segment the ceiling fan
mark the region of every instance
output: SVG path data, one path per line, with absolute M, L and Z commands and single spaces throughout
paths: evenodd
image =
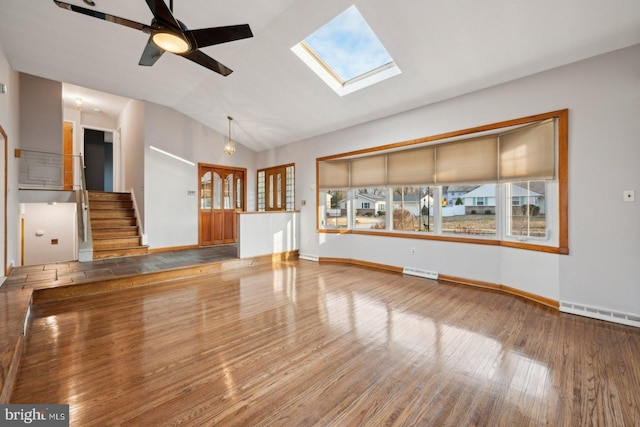
M 97 11 L 54 0 L 55 4 L 64 9 L 118 24 L 145 32 L 150 35 L 148 42 L 142 54 L 139 65 L 152 66 L 166 51 L 179 55 L 220 74 L 227 77 L 233 71 L 198 49 L 205 47 L 251 37 L 254 37 L 248 24 L 237 25 L 190 30 L 180 21 L 173 16 L 173 0 L 170 0 L 170 7 L 162 0 L 145 0 L 154 17 L 149 25 L 147 25 Z

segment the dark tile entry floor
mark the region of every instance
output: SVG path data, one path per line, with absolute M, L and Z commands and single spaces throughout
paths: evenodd
M 200 248 L 160 252 L 154 254 L 126 257 L 105 259 L 83 262 L 72 261 L 59 263 L 17 267 L 13 268 L 3 286 L 16 287 L 37 287 L 41 285 L 50 285 L 52 281 L 59 285 L 85 281 L 93 279 L 100 279 L 154 271 L 167 270 L 180 267 L 190 266 L 237 258 L 238 249 L 237 244 L 228 244 Z

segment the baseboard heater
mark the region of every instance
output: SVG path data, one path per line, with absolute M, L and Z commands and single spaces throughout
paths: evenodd
M 559 309 L 562 312 L 613 322 L 636 327 L 640 327 L 640 315 L 635 315 L 606 309 L 597 307 L 593 307 L 582 304 L 561 301 Z
M 404 267 L 403 270 L 403 274 L 426 278 L 429 279 L 437 280 L 438 278 L 438 272 L 430 271 L 429 270 L 421 269 L 410 267 Z
M 304 254 L 300 254 L 299 257 L 299 259 L 301 259 L 309 261 L 317 262 L 319 261 L 319 257 L 316 255 Z

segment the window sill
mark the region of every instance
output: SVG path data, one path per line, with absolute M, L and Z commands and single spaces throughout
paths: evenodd
M 568 248 L 527 243 L 494 239 L 481 238 L 469 236 L 470 237 L 456 237 L 444 235 L 407 233 L 379 230 L 381 231 L 371 231 L 340 229 L 317 229 L 318 233 L 337 234 L 347 234 L 366 235 L 388 237 L 404 238 L 439 241 L 458 243 L 465 243 L 504 247 L 556 254 L 569 255 Z

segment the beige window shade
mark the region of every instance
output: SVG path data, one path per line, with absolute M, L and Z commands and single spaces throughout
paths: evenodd
M 403 185 L 434 184 L 435 160 L 435 152 L 433 147 L 422 147 L 422 148 L 392 152 L 387 155 L 387 185 Z
M 318 163 L 319 187 L 325 189 L 349 188 L 349 160 L 334 160 L 332 161 L 323 161 Z
M 515 130 L 500 136 L 500 180 L 524 179 L 553 179 L 555 175 L 555 144 L 554 120 L 548 120 L 534 125 Z
M 497 178 L 498 162 L 497 135 L 456 142 L 443 144 L 436 147 L 436 183 L 441 184 L 495 182 Z
M 351 187 L 358 188 L 372 186 L 385 186 L 385 155 L 375 155 L 359 158 L 351 159 Z

